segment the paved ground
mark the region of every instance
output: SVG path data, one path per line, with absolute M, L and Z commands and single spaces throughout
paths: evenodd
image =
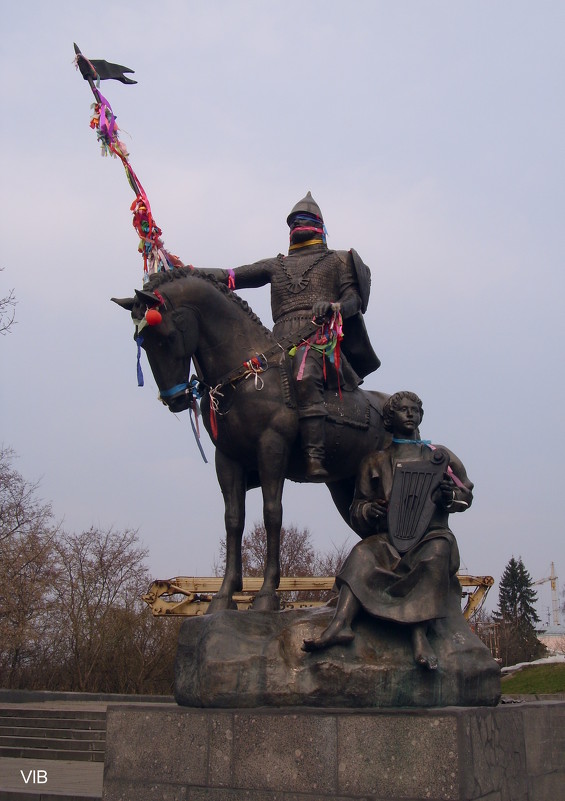
M 33 760 L 9 758 L 0 758 L 0 800 L 12 798 L 17 801 L 20 793 L 31 794 L 39 801 L 38 796 L 59 796 L 81 798 L 102 798 L 104 764 L 73 761 Z M 33 782 L 33 778 L 40 779 L 40 783 Z M 46 776 L 40 773 L 36 771 L 46 771 Z M 24 777 L 29 779 L 26 785 Z M 35 770 L 36 774 L 29 773 Z

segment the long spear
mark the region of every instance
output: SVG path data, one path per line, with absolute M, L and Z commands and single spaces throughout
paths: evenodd
M 133 225 L 140 238 L 138 250 L 142 253 L 144 264 L 144 283 L 148 280 L 150 274 L 183 265 L 180 259 L 166 250 L 161 239 L 162 231 L 155 223 L 147 195 L 129 162 L 129 154 L 118 136 L 119 129 L 110 104 L 98 89 L 100 80 L 114 79 L 126 84 L 138 83 L 124 74 L 135 72 L 127 67 L 102 60 L 86 59 L 75 42 L 74 47 L 76 56 L 75 62 L 83 77 L 88 83 L 95 98 L 94 111 L 90 124 L 91 128 L 96 130 L 98 140 L 101 144 L 103 155 L 111 155 L 120 159 L 124 167 L 128 181 L 136 197 L 131 206 L 133 214 Z

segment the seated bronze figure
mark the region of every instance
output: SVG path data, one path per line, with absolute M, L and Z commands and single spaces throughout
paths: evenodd
M 413 392 L 399 392 L 390 397 L 384 408 L 384 426 L 394 435 L 389 447 L 370 453 L 363 461 L 358 474 L 354 498 L 350 511 L 352 525 L 363 539 L 353 549 L 336 580 L 340 592 L 335 615 L 319 638 L 304 641 L 303 650 L 312 651 L 351 642 L 355 635 L 351 625 L 361 610 L 377 618 L 410 626 L 414 658 L 417 663 L 430 670 L 437 669 L 438 661 L 427 637 L 428 628 L 435 620 L 446 616 L 448 592 L 454 591 L 460 595 L 456 573 L 459 567 L 459 554 L 456 540 L 448 525 L 449 514 L 466 510 L 471 504 L 473 487 L 460 460 L 446 448 L 419 439 L 419 427 L 423 414 L 422 402 Z

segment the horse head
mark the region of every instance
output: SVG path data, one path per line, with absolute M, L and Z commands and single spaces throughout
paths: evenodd
M 189 379 L 191 361 L 197 347 L 199 334 L 197 317 L 192 308 L 178 305 L 171 299 L 172 292 L 135 290 L 135 296 L 131 298 L 112 298 L 118 305 L 130 311 L 135 327 L 134 340 L 146 353 L 151 369 L 159 390 L 159 399 L 174 413 L 188 409 L 191 401 L 191 393 Z
M 172 412 L 179 412 L 189 408 L 192 397 L 189 381 L 190 361 L 194 361 L 198 378 L 206 385 L 215 387 L 223 376 L 276 346 L 271 333 L 242 299 L 207 272 L 183 267 L 151 276 L 144 290 L 135 290 L 135 297 L 112 300 L 130 312 L 136 328 L 134 339 L 145 351 L 163 402 Z

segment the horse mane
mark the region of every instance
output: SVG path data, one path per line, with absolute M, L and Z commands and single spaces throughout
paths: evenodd
M 188 267 L 176 267 L 170 270 L 167 270 L 152 274 L 144 288 L 151 291 L 166 283 L 185 278 L 195 278 L 209 282 L 220 292 L 224 294 L 230 301 L 236 303 L 241 309 L 254 323 L 258 325 L 269 338 L 273 339 L 272 331 L 265 326 L 259 317 L 252 309 L 246 301 L 212 275 L 196 269 L 192 269 Z

